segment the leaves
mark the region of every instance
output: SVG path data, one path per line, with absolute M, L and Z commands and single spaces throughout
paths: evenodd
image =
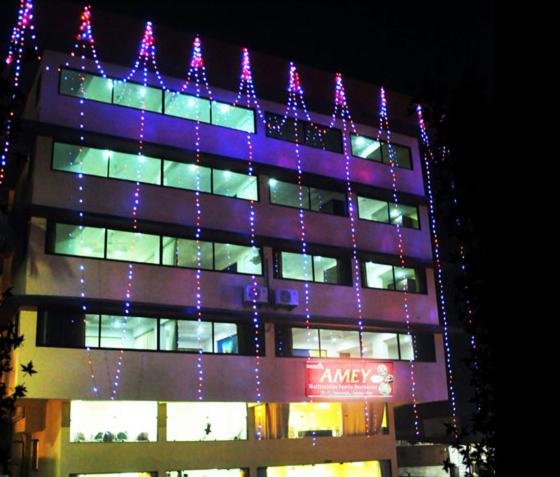
M 38 373 L 37 372 L 34 368 L 33 362 L 32 361 L 28 361 L 30 362 L 26 365 L 20 365 L 23 373 L 28 375 L 31 376 L 34 374 Z

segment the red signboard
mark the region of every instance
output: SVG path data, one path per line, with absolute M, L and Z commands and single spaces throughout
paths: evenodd
M 394 385 L 393 362 L 351 360 L 325 360 L 313 359 L 306 362 L 306 396 L 310 398 L 339 398 L 343 399 L 356 398 L 391 397 L 394 395 Z

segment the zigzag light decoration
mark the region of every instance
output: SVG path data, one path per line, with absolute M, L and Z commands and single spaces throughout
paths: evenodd
M 444 329 L 444 342 L 445 356 L 447 371 L 447 381 L 450 398 L 453 431 L 457 434 L 457 408 L 456 397 L 454 387 L 454 378 L 451 359 L 451 349 L 449 337 L 447 309 L 443 276 L 443 267 L 441 261 L 439 239 L 436 220 L 434 199 L 433 195 L 431 166 L 433 161 L 433 156 L 425 123 L 423 118 L 422 107 L 418 103 L 416 110 L 421 140 L 424 147 L 424 162 L 426 177 L 426 185 L 428 194 L 430 217 L 430 226 L 432 235 L 436 269 L 436 278 L 441 315 Z M 471 339 L 472 346 L 475 346 L 474 335 Z M 464 257 L 464 248 L 461 246 L 461 252 Z

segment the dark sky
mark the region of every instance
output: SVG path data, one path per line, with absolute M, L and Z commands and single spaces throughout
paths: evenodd
M 493 33 L 493 1 L 473 0 L 466 2 L 433 1 L 305 2 L 219 3 L 206 0 L 175 2 L 131 0 L 91 0 L 94 10 L 103 9 L 179 28 L 279 56 L 330 71 L 342 71 L 345 75 L 379 84 L 410 94 L 418 93 L 427 83 L 439 88 L 454 90 L 462 81 L 476 81 L 489 99 L 493 97 Z M 19 0 L 2 0 L 0 8 L 1 37 L 7 39 Z M 61 0 L 34 0 L 38 9 Z M 64 0 L 81 6 L 84 1 Z M 75 25 L 69 25 L 69 33 L 74 34 Z M 40 33 L 40 17 L 36 21 Z

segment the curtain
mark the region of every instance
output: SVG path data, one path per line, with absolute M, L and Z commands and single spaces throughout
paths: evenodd
M 343 424 L 343 435 L 347 436 L 366 435 L 365 404 L 362 400 L 357 402 L 342 402 Z M 370 434 L 376 434 L 381 433 L 381 425 L 382 425 L 385 403 L 381 401 L 373 401 L 366 404 L 369 417 L 369 421 L 368 425 Z
M 289 407 L 289 403 L 266 403 L 266 418 L 268 438 L 275 439 L 288 438 Z

